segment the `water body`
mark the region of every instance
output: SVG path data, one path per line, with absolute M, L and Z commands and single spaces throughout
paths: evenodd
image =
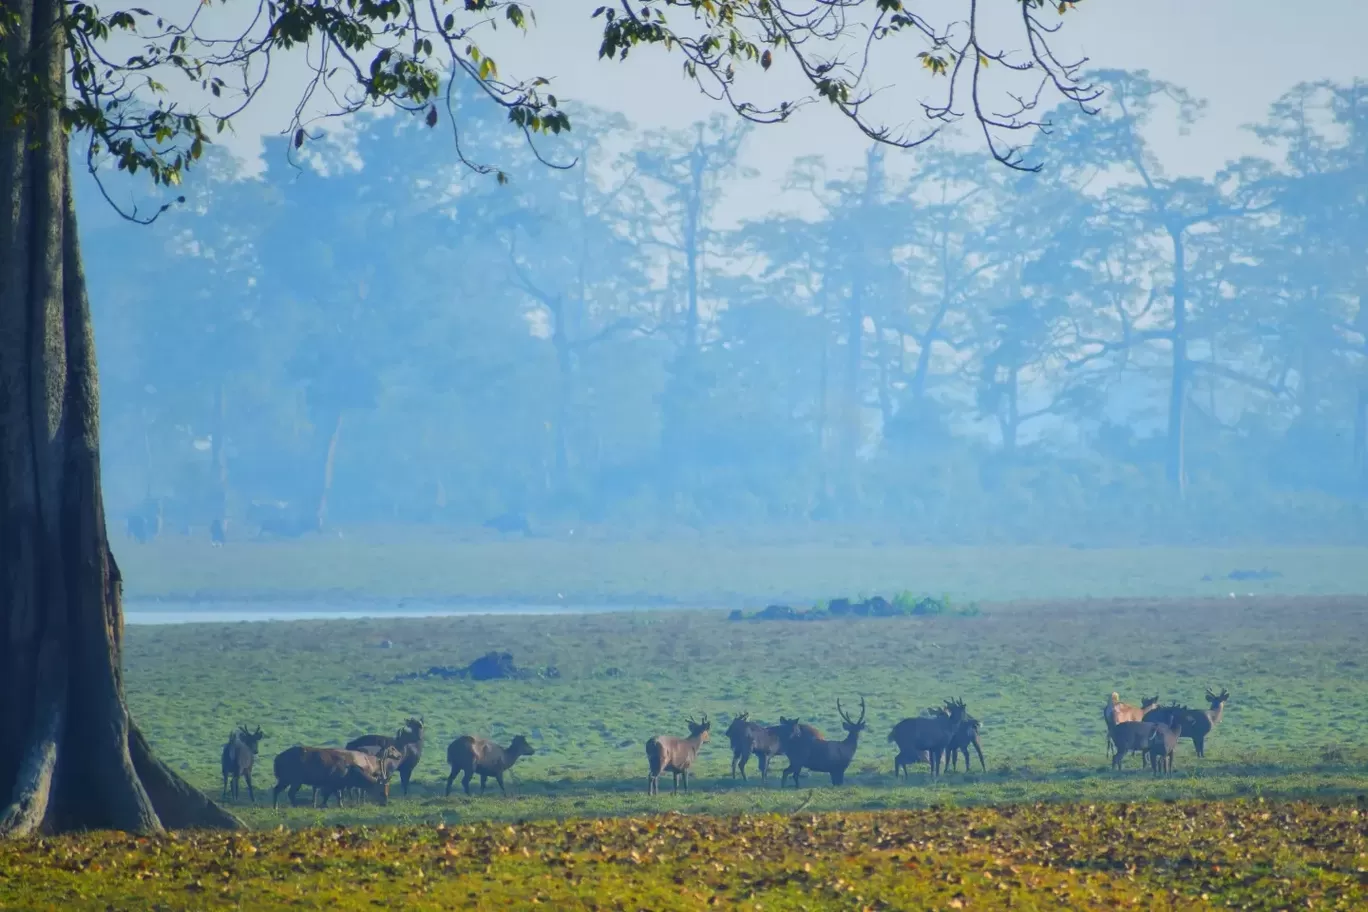
M 333 603 L 322 601 L 259 600 L 247 601 L 181 600 L 126 601 L 124 608 L 125 625 L 142 625 L 385 618 L 472 616 L 481 615 L 549 615 L 599 613 L 628 610 L 625 606 L 548 605 L 515 603 L 455 604 L 406 599 L 398 602 L 385 600 Z

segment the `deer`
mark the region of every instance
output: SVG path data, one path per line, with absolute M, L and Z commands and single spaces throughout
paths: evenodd
M 480 791 L 484 792 L 488 778 L 493 777 L 505 795 L 504 775 L 521 757 L 534 755 L 535 751 L 523 735 L 516 735 L 507 748 L 501 747 L 493 741 L 466 735 L 456 739 L 447 747 L 447 759 L 451 771 L 446 783 L 445 795 L 450 796 L 453 783 L 458 774 L 463 774 L 462 786 L 466 795 L 471 795 L 470 782 L 473 776 L 478 774 L 480 778 Z
M 254 732 L 250 732 L 245 725 L 240 725 L 238 730 L 231 733 L 221 752 L 221 768 L 223 779 L 223 791 L 222 796 L 225 800 L 230 794 L 229 782 L 231 777 L 231 797 L 236 801 L 239 796 L 239 778 L 245 779 L 251 802 L 255 804 L 252 770 L 259 743 L 266 737 L 259 725 Z
M 1198 758 L 1204 758 L 1204 743 L 1206 738 L 1220 722 L 1223 716 L 1224 707 L 1230 698 L 1229 692 L 1224 687 L 1219 695 L 1215 693 L 1208 687 L 1204 693 L 1209 704 L 1209 710 L 1195 710 L 1176 704 L 1160 709 L 1152 715 L 1154 721 L 1161 722 L 1171 727 L 1177 719 L 1182 719 L 1182 736 L 1192 740 Z
M 813 725 L 800 722 L 798 717 L 790 719 L 781 715 L 779 725 L 768 727 L 767 731 L 779 741 L 779 749 L 775 755 L 787 755 L 787 744 L 796 737 L 817 741 L 826 741 L 825 735 Z M 781 776 L 781 788 L 786 783 L 788 774 L 786 769 Z
M 1137 707 L 1120 701 L 1118 692 L 1113 692 L 1108 703 L 1102 711 L 1107 730 L 1107 752 L 1110 757 L 1114 750 L 1113 730 L 1116 725 L 1125 722 L 1143 722 L 1148 714 L 1159 707 L 1159 698 L 1157 694 L 1151 698 L 1142 698 L 1141 706 Z
M 784 772 L 785 777 L 791 774 L 797 789 L 799 772 L 805 767 L 815 772 L 828 772 L 833 786 L 843 784 L 845 772 L 853 760 L 858 746 L 859 735 L 865 728 L 865 702 L 862 695 L 860 699 L 861 712 L 858 720 L 853 719 L 843 709 L 838 698 L 837 709 L 848 737 L 838 743 L 811 737 L 796 723 L 790 731 L 789 739 L 785 746 L 785 753 L 789 760 L 789 766 Z
M 956 738 L 965 723 L 966 709 L 963 700 L 946 700 L 943 707 L 935 708 L 929 716 L 905 718 L 896 724 L 887 737 L 887 742 L 898 745 L 899 751 L 895 758 L 895 779 L 901 772 L 905 777 L 907 766 L 925 757 L 933 777 L 941 774 L 943 759 L 952 740 Z
M 1177 742 L 1181 736 L 1184 723 L 1184 719 L 1180 717 L 1171 724 L 1155 723 L 1148 746 L 1150 761 L 1154 775 L 1171 775 L 1173 767 L 1173 756 Z
M 710 720 L 705 712 L 701 722 L 695 722 L 691 717 L 686 720 L 690 734 L 687 738 L 664 735 L 654 736 L 647 740 L 645 747 L 649 768 L 648 795 L 658 795 L 658 781 L 662 771 L 672 772 L 674 787 L 672 794 L 677 794 L 681 775 L 684 781 L 684 790 L 688 791 L 688 773 L 703 744 L 709 740 Z
M 387 805 L 390 779 L 383 766 L 377 771 L 378 759 L 357 751 L 327 748 L 318 748 L 296 745 L 275 756 L 273 767 L 277 781 L 274 787 L 271 806 L 278 807 L 279 794 L 288 788 L 288 797 L 292 805 L 297 804 L 296 797 L 301 786 L 310 785 L 315 789 L 315 803 L 320 792 L 323 796 L 325 806 L 330 795 L 336 794 L 340 808 L 342 791 L 355 786 L 375 798 L 382 805 Z
M 1143 766 L 1147 762 L 1150 748 L 1150 740 L 1158 723 L 1149 720 L 1123 722 L 1113 727 L 1112 736 L 1116 750 L 1111 761 L 1114 770 L 1120 770 L 1125 756 L 1129 753 L 1140 753 Z
M 967 773 L 971 769 L 970 746 L 977 753 L 982 772 L 987 772 L 980 740 L 981 722 L 966 713 L 964 723 L 951 738 L 946 747 L 946 755 L 952 770 L 957 771 L 958 755 L 963 753 Z
M 777 726 L 769 727 L 749 721 L 749 713 L 743 712 L 734 717 L 726 732 L 732 751 L 731 776 L 735 780 L 738 769 L 744 782 L 747 778 L 745 768 L 752 754 L 757 757 L 763 785 L 766 781 L 770 758 L 782 750 Z
M 347 743 L 346 750 L 356 750 L 370 748 L 394 747 L 402 753 L 403 759 L 397 769 L 403 794 L 407 796 L 412 773 L 421 759 L 425 729 L 422 715 L 406 720 L 404 727 L 400 728 L 393 737 L 376 734 L 369 734 L 358 737 Z

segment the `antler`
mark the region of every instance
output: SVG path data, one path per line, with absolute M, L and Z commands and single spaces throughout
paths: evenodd
M 863 723 L 865 719 L 866 711 L 865 701 L 862 695 L 860 696 L 861 714 L 859 720 L 855 724 L 859 725 Z

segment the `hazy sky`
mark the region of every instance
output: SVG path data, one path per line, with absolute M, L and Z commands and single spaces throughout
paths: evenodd
M 1081 51 L 1098 67 L 1149 70 L 1154 76 L 1180 84 L 1210 103 L 1204 120 L 1185 138 L 1164 130 L 1152 137 L 1169 171 L 1208 175 L 1228 159 L 1262 148 L 1240 125 L 1262 120 L 1270 103 L 1297 82 L 1324 79 L 1347 81 L 1368 75 L 1360 44 L 1368 31 L 1368 0 L 1327 0 L 1309 5 L 1270 0 L 1087 0 L 1066 17 L 1056 47 L 1066 60 Z M 596 59 L 601 25 L 589 15 L 602 0 L 558 0 L 533 4 L 538 23 L 525 38 L 507 27 L 481 38 L 481 45 L 498 60 L 502 75 L 523 78 L 536 74 L 553 77 L 559 97 L 619 110 L 641 127 L 681 127 L 726 107 L 704 97 L 683 77 L 678 60 L 661 49 L 638 50 L 624 64 Z M 763 127 L 751 138 L 746 163 L 762 171 L 762 179 L 736 191 L 727 208 L 735 213 L 771 209 L 777 197 L 774 186 L 796 156 L 820 153 L 838 167 L 859 164 L 868 142 L 841 118 L 814 105 L 788 124 Z M 260 135 L 280 132 L 297 97 L 285 89 L 288 77 L 275 84 L 276 90 L 239 119 L 234 149 L 247 156 L 260 155 Z M 885 46 L 879 82 L 898 84 L 898 102 L 907 112 L 893 120 L 907 123 L 917 114 L 916 98 L 929 96 L 935 85 L 914 65 L 896 66 Z M 1002 7 L 1009 17 L 1015 0 L 993 0 L 986 8 Z M 188 0 L 162 0 L 161 10 L 179 9 Z M 920 0 L 912 8 L 931 9 Z M 765 79 L 784 80 L 772 71 Z

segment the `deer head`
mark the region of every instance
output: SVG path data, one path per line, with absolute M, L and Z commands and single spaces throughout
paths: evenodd
M 1222 705 L 1229 700 L 1230 696 L 1229 692 L 1223 688 L 1219 695 L 1214 693 L 1209 687 L 1206 690 L 1206 696 L 1212 708 L 1214 709 Z
M 857 734 L 865 728 L 865 702 L 862 695 L 860 699 L 861 712 L 858 720 L 852 720 L 850 716 L 842 709 L 839 699 L 837 701 L 837 709 L 843 721 L 842 726 L 848 733 L 853 735 Z
M 690 738 L 698 738 L 702 742 L 709 740 L 710 720 L 705 712 L 701 723 L 695 721 L 691 716 L 686 720 L 690 733 Z

